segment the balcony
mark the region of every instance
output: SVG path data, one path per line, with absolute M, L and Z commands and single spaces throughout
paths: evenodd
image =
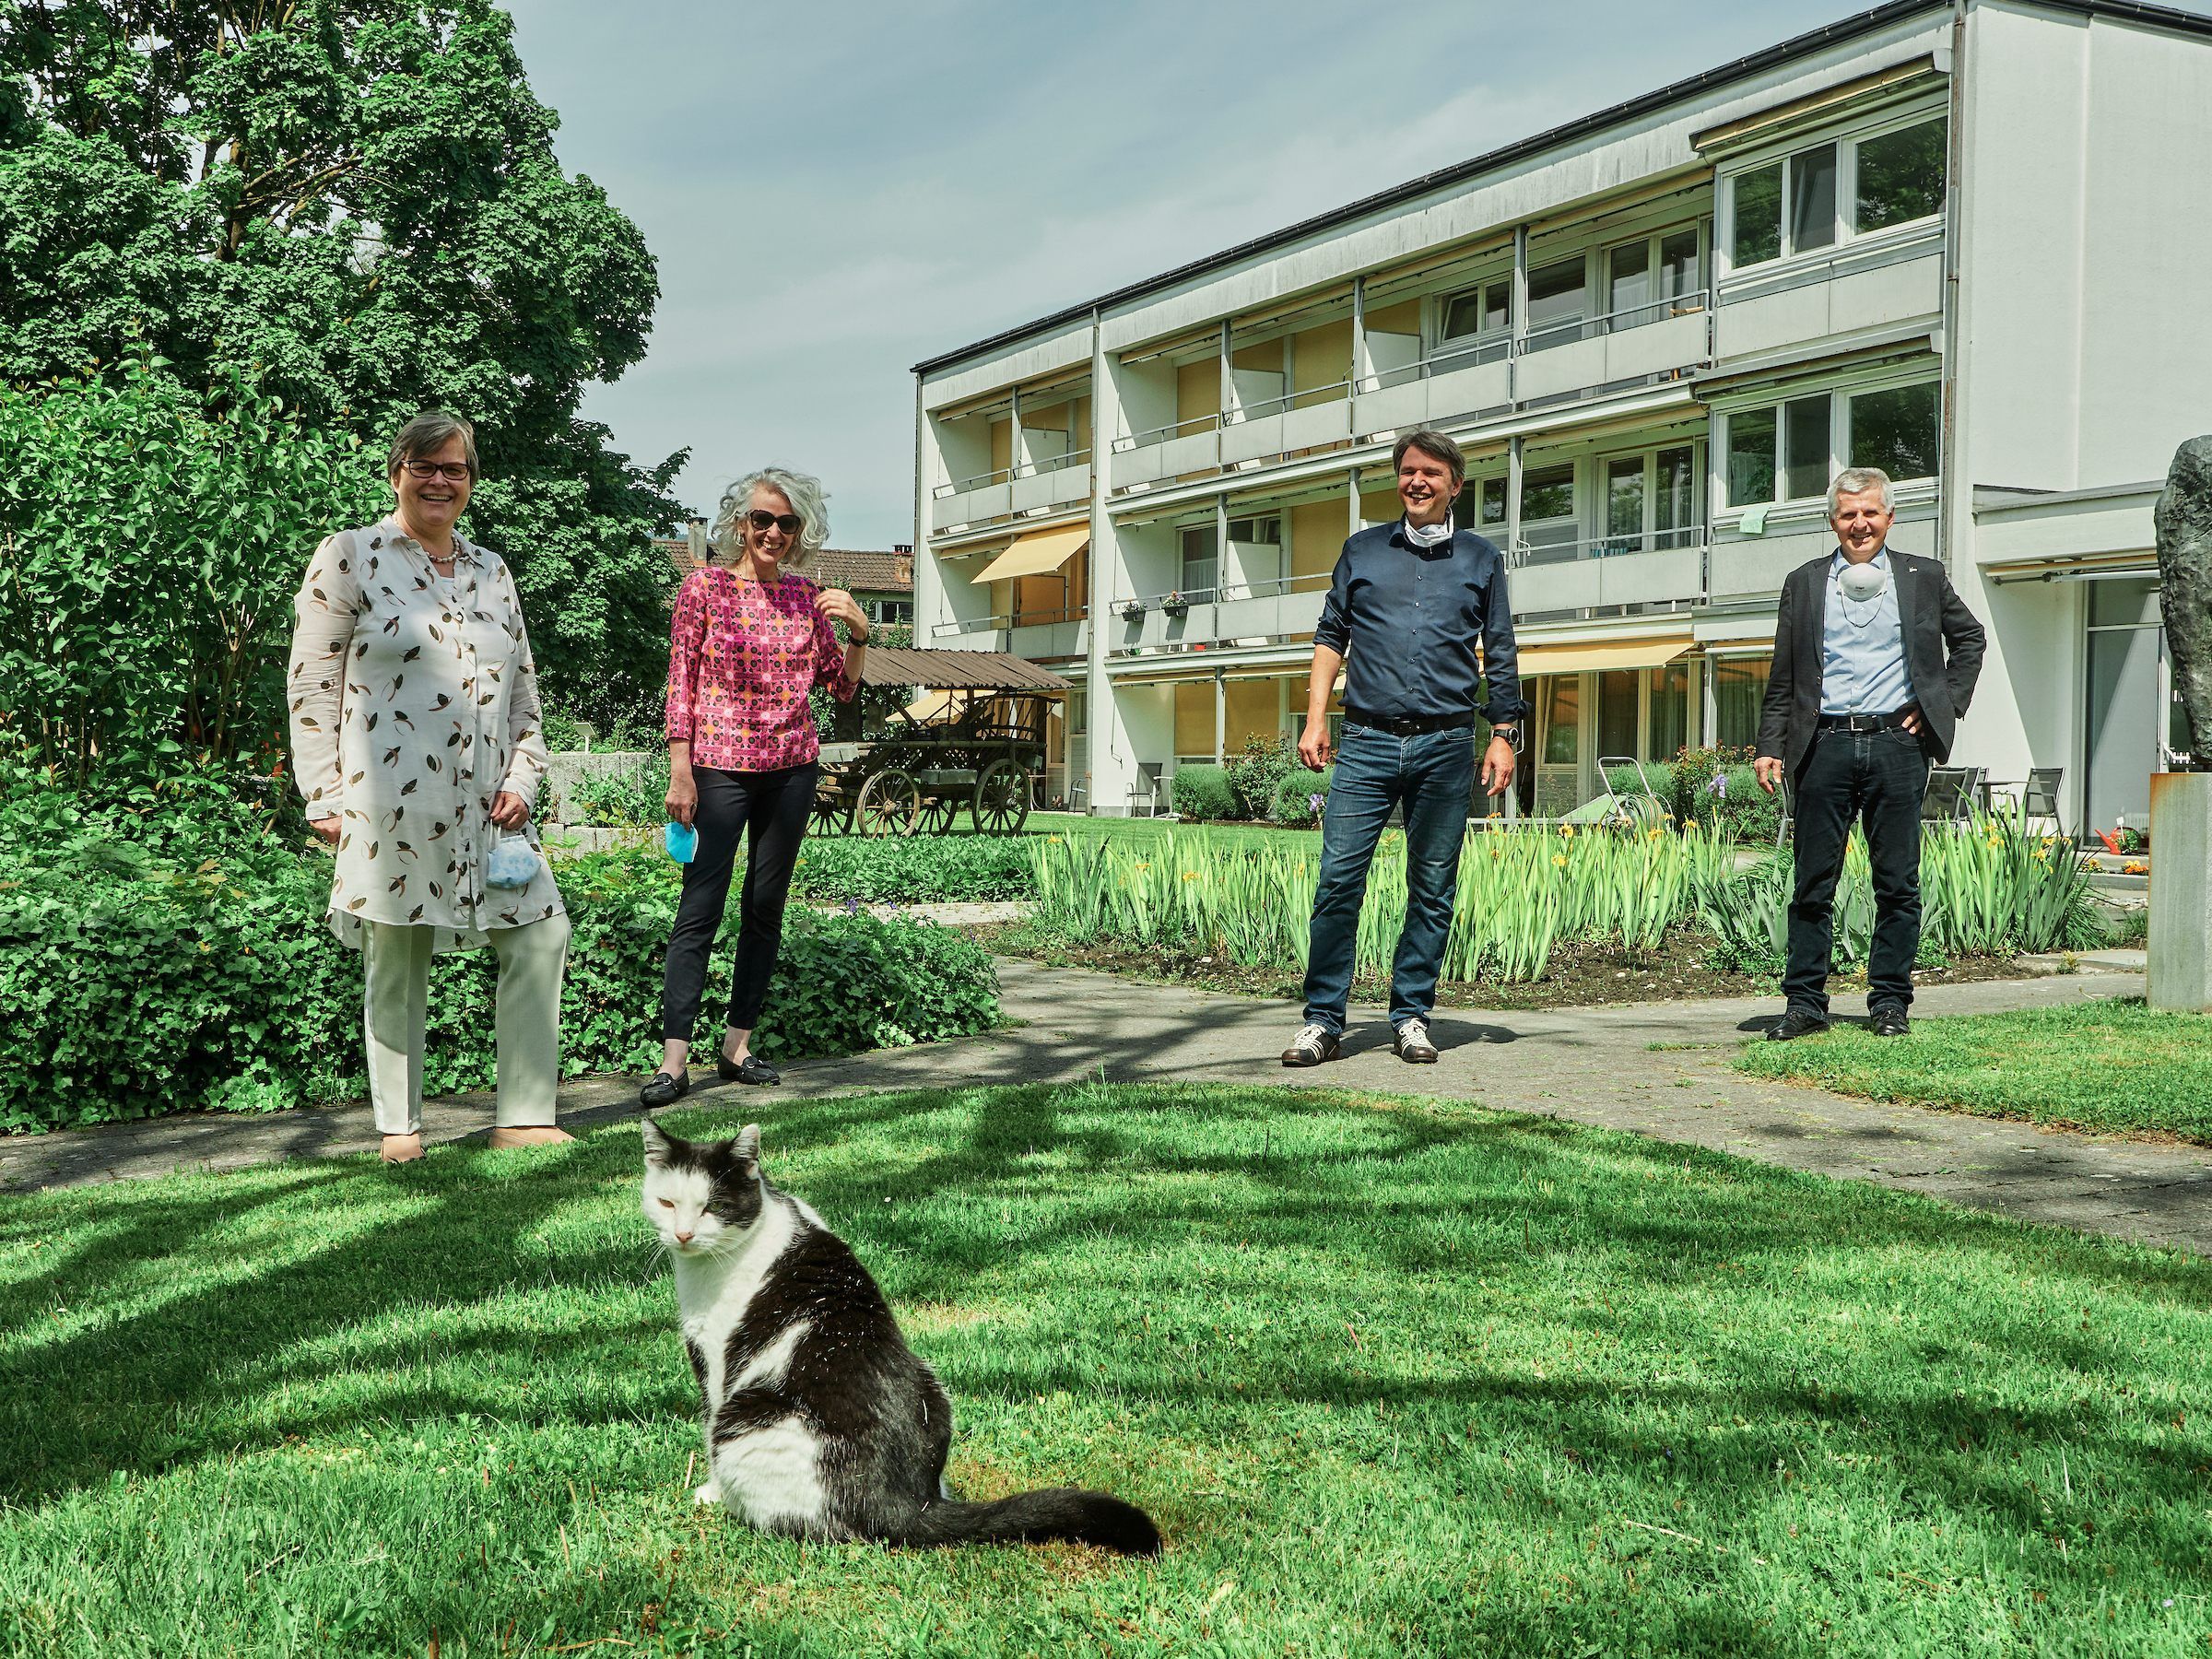
M 1350 382 L 1347 381 L 1245 406 L 1231 415 L 1220 436 L 1220 462 L 1225 466 L 1349 441 L 1351 434 Z
M 1076 611 L 959 619 L 935 626 L 928 643 L 933 649 L 968 651 L 1008 652 L 1035 662 L 1084 656 L 1088 652 L 1089 629 L 1087 612 Z
M 1515 401 L 1523 404 L 1560 397 L 1593 388 L 1663 377 L 1703 364 L 1711 359 L 1712 346 L 1711 307 L 1708 292 L 1700 290 L 1653 302 L 1640 303 L 1599 317 L 1566 320 L 1532 328 L 1521 341 L 1513 361 L 1512 391 Z
M 1217 470 L 1221 462 L 1219 417 L 1209 415 L 1146 430 L 1114 441 L 1112 482 L 1116 489 Z
M 1220 587 L 1201 594 L 1159 594 L 1118 601 L 1106 625 L 1110 652 L 1116 656 L 1147 655 L 1240 643 L 1261 644 L 1312 633 L 1331 579 L 1325 574 Z
M 1524 539 L 1508 554 L 1509 591 L 1516 615 L 1696 601 L 1705 594 L 1704 531 L 1700 527 L 1574 539 Z
M 1759 267 L 1731 278 L 1722 293 L 1715 321 L 1715 351 L 1720 361 L 1765 356 L 1805 343 L 1895 327 L 1924 317 L 1933 327 L 1942 308 L 1942 245 L 1939 229 L 1887 246 L 1858 247 L 1820 259 L 1766 272 Z
M 932 529 L 936 532 L 1012 515 L 1041 512 L 1088 502 L 1091 492 L 1090 452 L 1087 447 L 1053 459 L 1004 469 L 936 487 L 933 493 Z

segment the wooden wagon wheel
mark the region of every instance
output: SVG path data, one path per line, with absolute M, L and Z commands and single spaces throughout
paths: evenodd
M 999 759 L 984 769 L 978 780 L 973 796 L 972 812 L 978 832 L 1005 835 L 1019 832 L 1030 808 L 1028 773 L 1013 759 Z
M 852 822 L 852 805 L 841 793 L 818 792 L 811 806 L 812 831 L 817 834 L 830 834 L 849 831 Z
M 943 834 L 948 832 L 957 818 L 960 803 L 957 797 L 949 794 L 938 794 L 928 798 L 923 803 L 920 829 L 924 834 Z
M 854 828 L 860 835 L 912 834 L 919 819 L 922 806 L 921 790 L 912 773 L 893 766 L 873 775 L 862 788 L 855 808 Z

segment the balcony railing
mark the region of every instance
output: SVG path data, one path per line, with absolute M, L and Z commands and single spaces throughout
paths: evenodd
M 1560 534 L 1536 527 L 1507 549 L 1511 598 L 1516 613 L 1548 613 L 1660 605 L 1702 599 L 1707 591 L 1706 531 L 1702 526 L 1576 537 L 1563 526 Z
M 1075 607 L 1047 612 L 1030 611 L 971 619 L 958 619 L 935 625 L 931 630 L 932 643 L 940 649 L 1010 652 L 1035 660 L 1079 656 L 1088 649 L 1088 607 Z
M 1090 450 L 1086 447 L 1053 456 L 935 486 L 933 491 L 932 527 L 935 530 L 1087 500 L 1091 491 Z
M 1150 594 L 1116 600 L 1107 625 L 1112 651 L 1119 655 L 1204 649 L 1233 641 L 1271 641 L 1313 630 L 1330 575 L 1311 575 L 1225 584 L 1206 590 Z

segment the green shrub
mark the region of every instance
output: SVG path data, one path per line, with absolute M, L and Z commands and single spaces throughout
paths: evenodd
M 814 900 L 907 903 L 1015 900 L 1035 896 L 1033 869 L 1025 838 L 979 835 L 916 836 L 902 837 L 810 836 L 803 844 L 794 879 L 794 896 Z
M 1273 823 L 1293 827 L 1312 827 L 1319 823 L 1334 773 L 1333 764 L 1315 773 L 1301 767 L 1299 771 L 1277 781 L 1266 815 Z
M 1293 741 L 1283 735 L 1265 737 L 1253 735 L 1246 737 L 1240 756 L 1229 763 L 1227 770 L 1239 817 L 1257 820 L 1269 818 L 1278 787 L 1287 777 L 1307 772 Z
M 1226 768 L 1208 764 L 1178 765 L 1172 779 L 1172 804 L 1176 814 L 1190 821 L 1210 821 L 1236 818 L 1239 805 Z
M 40 812 L 12 800 L 0 841 L 0 1130 L 41 1129 L 189 1110 L 272 1110 L 361 1094 L 361 959 L 330 935 L 324 920 L 331 871 L 325 854 L 229 824 L 97 818 L 68 803 Z M 792 912 L 755 1047 L 771 1060 L 933 1040 L 987 1028 L 996 1020 L 996 982 L 989 953 L 959 933 L 911 921 Z M 574 935 L 562 996 L 563 1071 L 645 1071 L 660 1053 L 658 1010 L 662 959 L 678 894 L 677 869 L 656 853 L 596 855 L 562 865 L 559 877 Z M 438 1093 L 488 1085 L 493 1078 L 495 965 L 488 950 L 440 956 L 431 972 L 426 1085 Z M 714 952 L 697 1038 L 713 1042 L 722 1020 L 738 913 L 732 904 Z
M 670 782 L 670 765 L 665 751 L 628 769 L 582 773 L 569 785 L 564 805 L 570 823 L 601 827 L 657 829 L 666 821 L 665 801 Z

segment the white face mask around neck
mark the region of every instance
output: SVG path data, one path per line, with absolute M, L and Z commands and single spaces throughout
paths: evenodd
M 1422 526 L 1415 525 L 1408 519 L 1403 523 L 1407 538 L 1418 547 L 1424 548 L 1433 547 L 1448 541 L 1454 533 L 1452 516 L 1448 514 L 1443 520 L 1433 525 Z

